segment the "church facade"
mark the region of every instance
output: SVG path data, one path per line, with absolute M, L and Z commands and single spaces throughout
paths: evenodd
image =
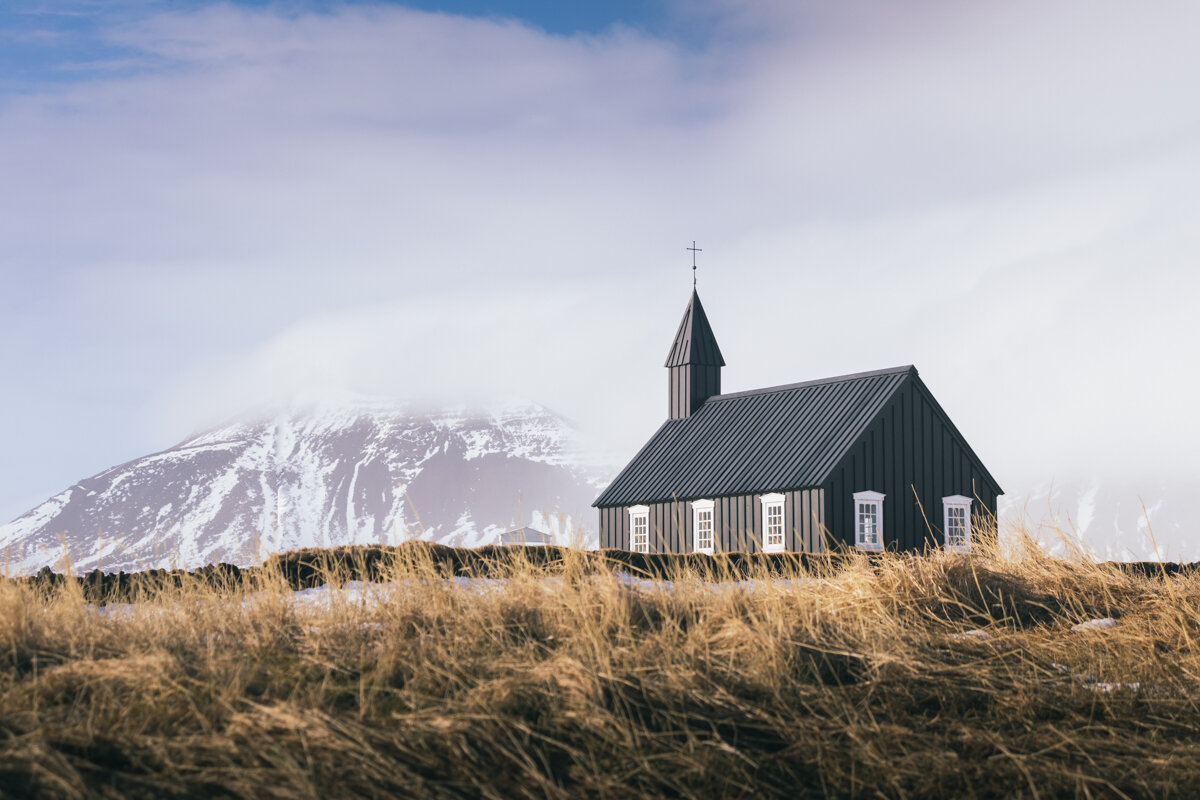
M 694 290 L 667 358 L 669 417 L 594 503 L 599 513 L 600 546 L 644 552 L 821 552 L 838 549 L 921 551 L 936 547 L 969 550 L 983 523 L 994 519 L 1000 488 L 911 365 L 722 395 L 721 370 L 725 363 L 698 295 Z

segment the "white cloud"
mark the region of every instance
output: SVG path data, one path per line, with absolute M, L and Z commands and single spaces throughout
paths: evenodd
M 1013 490 L 1087 467 L 1130 476 L 1194 469 L 1183 441 L 1200 441 L 1200 425 L 1188 407 L 1200 384 L 1189 364 L 1200 354 L 1190 303 L 1199 294 L 1196 175 L 1200 168 L 1200 108 L 1192 98 L 1200 61 L 1189 39 L 1197 13 L 1191 5 L 1120 6 L 1029 3 L 989 7 L 861 2 L 842 4 L 707 4 L 700 14 L 720 32 L 700 48 L 620 28 L 594 36 L 555 37 L 518 24 L 375 7 L 295 14 L 225 7 L 146 18 L 113 34 L 157 68 L 80 82 L 9 101 L 0 110 L 0 263 L 12 290 L 2 331 L 30 349 L 0 358 L 17 388 L 2 401 L 10 419 L 37 416 L 46 392 L 70 395 L 81 409 L 103 395 L 111 419 L 85 463 L 108 458 L 116 442 L 165 440 L 219 414 L 285 394 L 335 387 L 416 394 L 521 393 L 610 433 L 616 450 L 631 453 L 665 409 L 661 363 L 688 291 L 686 242 L 701 240 L 701 290 L 728 362 L 725 385 L 732 390 L 913 361 L 1004 485 Z M 59 452 L 94 436 L 95 416 L 78 415 L 58 424 Z M 47 493 L 88 468 L 65 463 L 44 470 Z M 43 437 L 14 431 L 17 453 L 44 449 Z

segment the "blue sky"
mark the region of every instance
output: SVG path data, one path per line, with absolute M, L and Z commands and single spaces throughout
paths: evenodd
M 98 75 L 149 70 L 161 65 L 137 49 L 112 39 L 113 30 L 157 13 L 193 11 L 216 5 L 206 0 L 13 0 L 0 8 L 0 77 L 0 92 L 29 92 L 50 83 L 85 80 Z M 616 0 L 612 2 L 481 2 L 474 0 L 447 2 L 424 1 L 389 4 L 432 12 L 491 19 L 515 19 L 555 35 L 597 34 L 616 25 L 657 32 L 669 32 L 684 39 L 701 34 L 695 19 L 687 20 L 670 13 L 666 2 Z M 293 16 L 309 13 L 336 14 L 347 7 L 387 5 L 373 2 L 315 2 L 299 0 L 288 2 L 247 2 L 243 0 L 225 4 Z
M 527 396 L 565 412 L 626 457 L 662 420 L 662 361 L 691 286 L 689 242 L 703 246 L 699 287 L 728 363 L 724 385 L 731 391 L 913 362 L 1001 482 L 1014 494 L 1049 481 L 1099 476 L 1135 498 L 1165 480 L 1200 485 L 1192 450 L 1200 438 L 1195 402 L 1200 335 L 1191 315 L 1200 289 L 1200 200 L 1193 182 L 1200 169 L 1200 58 L 1191 39 L 1200 17 L 1195 4 L 1093 2 L 1084 15 L 1074 3 L 760 2 L 513 4 L 18 2 L 0 9 L 0 367 L 0 518 L 12 518 L 81 477 L 175 443 L 193 431 L 250 408 L 339 391 L 455 399 L 494 394 Z M 628 391 L 600 396 L 594 388 L 607 376 L 624 375 Z

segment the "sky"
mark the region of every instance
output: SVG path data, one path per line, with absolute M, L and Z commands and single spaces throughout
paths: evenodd
M 690 243 L 699 242 L 698 288 L 726 358 L 726 392 L 912 363 L 996 477 L 1016 497 L 1048 482 L 1099 481 L 1131 499 L 1165 485 L 1200 490 L 1198 391 L 1200 264 L 1200 48 L 1200 6 L 1186 2 L 912 2 L 467 2 L 369 3 L 14 0 L 0 14 L 0 518 L 11 519 L 82 477 L 170 445 L 252 407 L 350 392 L 439 401 L 524 396 L 564 413 L 622 462 L 666 417 L 665 355 L 692 287 Z

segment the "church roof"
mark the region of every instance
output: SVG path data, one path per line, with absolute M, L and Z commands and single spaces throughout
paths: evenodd
M 912 365 L 711 397 L 690 417 L 668 420 L 592 505 L 604 507 L 785 490 L 817 486 L 823 482 L 907 379 L 919 380 Z M 703 320 L 698 298 L 693 295 L 693 306 Z M 703 327 L 712 335 L 705 318 Z
M 678 330 L 665 364 L 666 368 L 690 364 L 724 366 L 725 363 L 701 302 L 696 291 L 694 290 Z

